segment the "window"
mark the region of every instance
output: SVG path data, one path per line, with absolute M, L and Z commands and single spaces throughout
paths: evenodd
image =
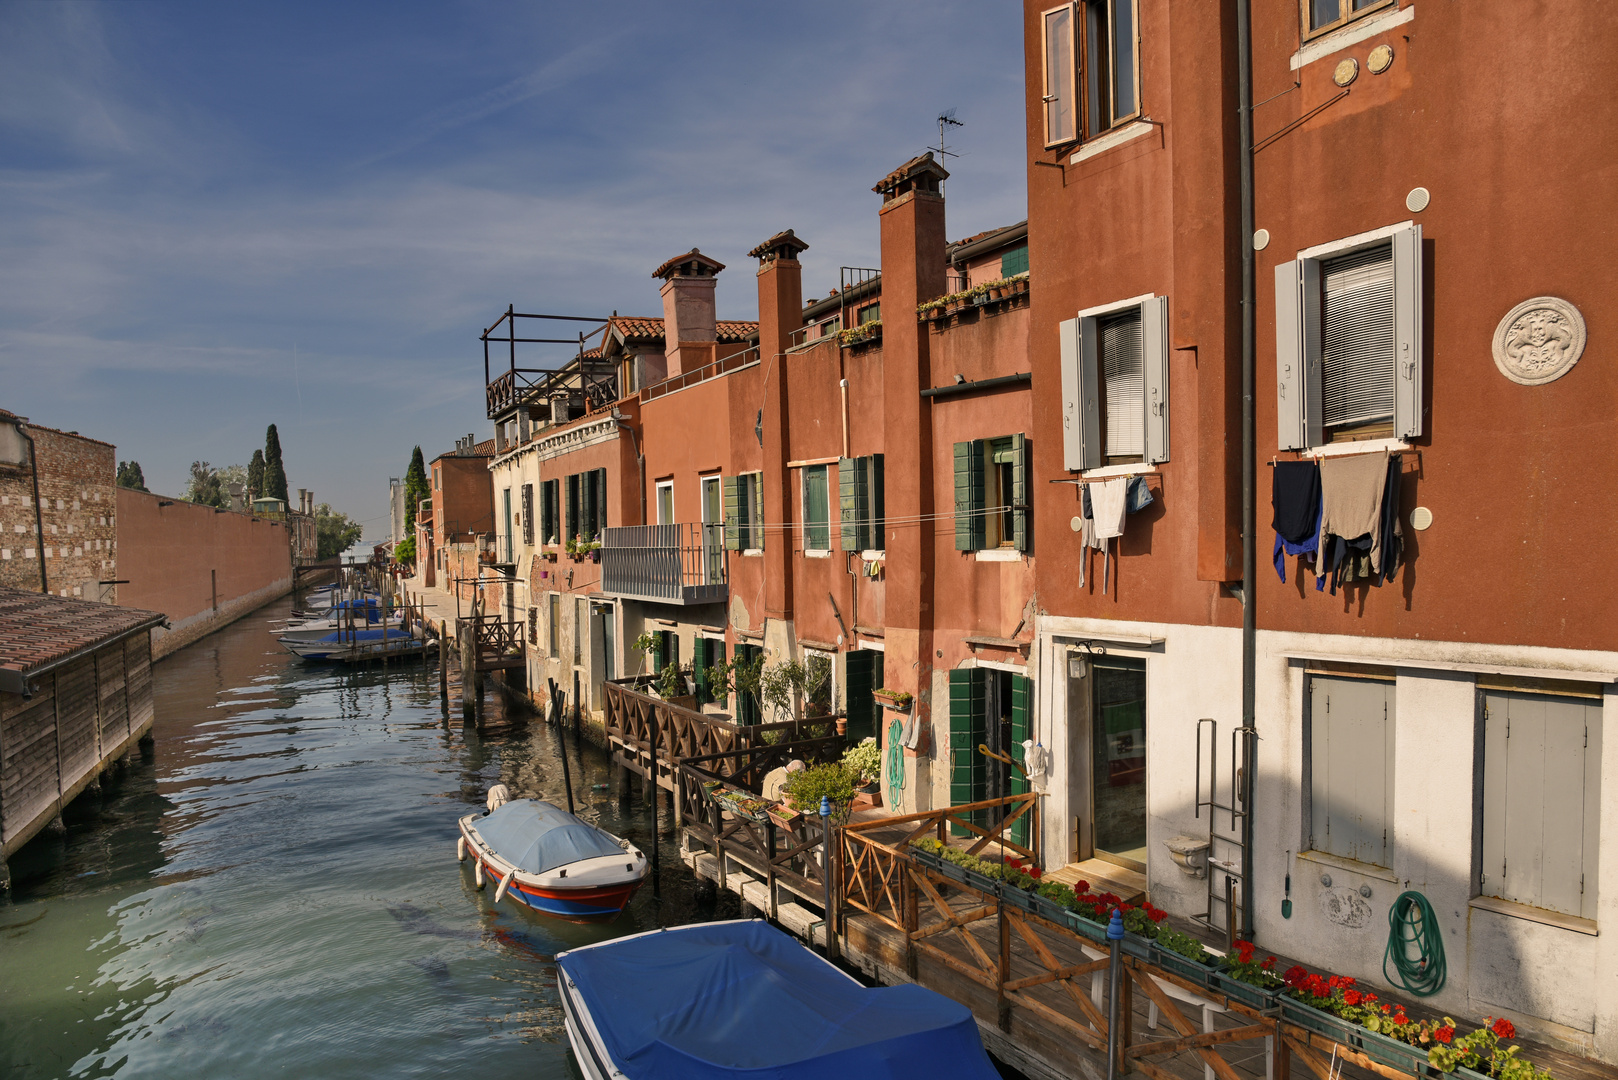
M 1601 710 L 1599 700 L 1487 691 L 1484 696 L 1481 894 L 1592 920 L 1597 917 L 1597 862 L 1600 806 Z
M 751 550 L 762 549 L 765 543 L 763 521 L 762 472 L 754 472 L 724 479 L 724 490 L 725 547 L 732 550 Z
M 880 302 L 876 302 L 859 309 L 857 317 L 857 325 L 861 326 L 881 320 L 881 309 Z
M 559 594 L 553 592 L 548 595 L 549 604 L 548 617 L 548 654 L 551 659 L 556 659 L 560 658 L 559 641 L 559 629 L 560 613 Z
M 1278 444 L 1281 449 L 1305 449 L 1336 441 L 1393 436 L 1405 439 L 1422 435 L 1423 372 L 1420 226 L 1403 225 L 1302 253 L 1298 259 L 1276 266 L 1278 418 Z
M 666 525 L 675 523 L 674 510 L 674 499 L 673 480 L 658 482 L 656 488 L 656 502 L 657 524 Z
M 513 544 L 514 537 L 512 497 L 511 488 L 502 488 L 503 536 L 504 563 L 514 563 Z
M 1001 278 L 1011 278 L 1029 271 L 1028 252 L 1027 244 L 1003 253 L 1001 259 Z
M 675 631 L 660 630 L 654 632 L 653 661 L 653 674 L 659 674 L 670 662 L 679 667 L 679 640 Z
M 435 490 L 441 489 L 441 468 L 435 465 L 433 471 L 433 485 Z
M 744 725 L 755 725 L 763 722 L 761 708 L 756 693 L 738 690 L 736 717 L 737 722 Z M 737 643 L 735 650 L 736 658 L 739 663 L 750 665 L 762 662 L 763 650 L 761 646 L 745 643 Z
M 1334 29 L 1371 11 L 1389 6 L 1395 0 L 1301 0 L 1306 38 Z
M 710 702 L 715 702 L 722 706 L 726 704 L 726 698 L 715 698 L 707 680 L 707 668 L 724 663 L 726 656 L 725 642 L 721 639 L 698 637 L 693 642 L 693 686 L 698 706 Z
M 838 463 L 841 546 L 846 552 L 885 548 L 884 495 L 884 457 L 879 454 L 852 459 L 843 457 Z
M 541 526 L 542 542 L 548 544 L 561 543 L 560 526 L 560 480 L 544 480 L 541 485 Z
M 586 608 L 587 602 L 585 598 L 579 596 L 575 601 L 574 611 L 573 656 L 572 661 L 574 665 L 582 664 L 582 653 L 585 623 L 587 619 Z
M 538 646 L 538 631 L 539 607 L 528 607 L 528 644 Z
M 1155 464 L 1169 459 L 1169 401 L 1167 306 L 1166 297 L 1152 297 L 1085 311 L 1060 325 L 1064 427 L 1064 466 L 1071 470 L 1087 470 L 1111 463 L 1143 462 Z
M 579 536 L 582 525 L 582 495 L 581 474 L 571 474 L 565 478 L 566 505 L 565 510 L 565 540 L 573 540 Z
M 1308 719 L 1305 732 L 1306 790 L 1309 844 L 1313 850 L 1377 866 L 1392 867 L 1394 846 L 1393 821 L 1395 701 L 1392 681 L 1312 675 L 1310 679 Z
M 1097 135 L 1139 115 L 1138 57 L 1139 47 L 1137 0 L 1080 0 L 1043 12 L 1045 146 L 1052 147 Z
M 830 549 L 829 506 L 827 466 L 823 464 L 803 467 L 803 518 L 804 522 L 803 545 L 806 550 L 825 551 Z
M 534 492 L 532 484 L 523 484 L 521 491 L 521 513 L 524 545 L 531 548 L 535 542 L 534 507 Z
M 1004 547 L 1022 551 L 1029 550 L 1028 452 L 1025 436 L 1019 433 L 995 440 L 977 440 L 954 444 L 955 520 L 956 550 L 967 551 Z

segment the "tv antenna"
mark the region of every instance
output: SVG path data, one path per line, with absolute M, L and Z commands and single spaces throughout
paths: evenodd
M 952 107 L 946 110 L 937 117 L 939 132 L 939 143 L 936 148 L 940 165 L 944 164 L 944 158 L 960 156 L 948 148 L 945 139 L 947 126 L 964 126 L 964 122 L 955 119 L 956 108 Z M 942 195 L 944 188 L 944 183 L 940 182 L 940 189 Z

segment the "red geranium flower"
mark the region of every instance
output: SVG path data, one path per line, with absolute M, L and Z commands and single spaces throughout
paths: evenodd
M 1239 963 L 1243 964 L 1247 964 L 1251 962 L 1254 947 L 1252 942 L 1243 940 L 1245 941 L 1238 941 L 1235 945 L 1235 950 Z
M 1433 1037 L 1438 1041 L 1446 1044 L 1450 1043 L 1455 1033 L 1455 1028 L 1448 1026 L 1441 1026 L 1433 1031 Z
M 1401 1012 L 1393 1017 L 1393 1023 L 1397 1026 L 1404 1026 L 1408 1024 L 1408 1017 Z
M 1362 993 L 1362 1000 L 1364 1004 L 1369 1005 L 1377 1001 L 1378 996 L 1371 992 L 1367 991 Z
M 1014 868 L 1021 868 L 1023 864 L 1020 859 L 1008 856 L 1005 860 L 1006 864 Z
M 1516 1037 L 1516 1032 L 1513 1024 L 1508 1020 L 1504 1018 L 1499 1018 L 1493 1022 L 1491 1029 L 1500 1039 L 1512 1039 Z
M 1042 869 L 1036 866 L 1030 866 L 1027 871 L 1028 875 L 1037 880 L 1041 878 L 1043 873 Z
M 1272 955 L 1262 962 L 1261 967 L 1264 971 L 1272 971 L 1277 962 L 1277 958 Z
M 1087 881 L 1079 880 L 1073 887 L 1076 894 L 1083 896 L 1089 892 L 1090 886 Z
M 1344 1003 L 1349 1006 L 1358 1006 L 1362 1000 L 1362 996 L 1359 991 L 1350 989 L 1344 993 Z

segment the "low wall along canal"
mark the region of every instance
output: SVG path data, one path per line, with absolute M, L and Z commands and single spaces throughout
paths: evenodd
M 621 918 L 604 928 L 569 924 L 531 915 L 474 888 L 469 870 L 455 862 L 456 820 L 503 782 L 518 796 L 565 802 L 560 756 L 565 740 L 539 722 L 507 723 L 497 694 L 487 694 L 484 730 L 441 724 L 436 669 L 409 664 L 372 669 L 302 664 L 276 645 L 267 630 L 291 605 L 283 599 L 153 665 L 156 744 L 96 794 L 83 795 L 65 810 L 66 832 L 46 832 L 11 857 L 14 889 L 0 898 L 0 1074 L 11 1080 L 64 1077 L 446 1076 L 479 1073 L 549 1077 L 573 1076 L 550 957 L 570 946 L 656 927 L 741 914 L 735 898 L 702 890 L 682 864 L 671 832 L 662 839 L 660 893 L 644 887 Z M 620 804 L 604 753 L 565 736 L 581 815 L 646 847 L 652 831 L 652 810 L 638 797 Z

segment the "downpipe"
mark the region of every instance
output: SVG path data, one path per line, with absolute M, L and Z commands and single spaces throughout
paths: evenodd
M 1256 720 L 1256 435 L 1255 431 L 1256 335 L 1254 224 L 1255 218 L 1252 108 L 1251 0 L 1236 0 L 1238 65 L 1239 159 L 1241 217 L 1242 285 L 1241 325 L 1242 333 L 1242 522 L 1242 724 L 1245 755 L 1240 795 L 1242 810 L 1242 915 L 1240 937 L 1252 940 L 1255 914 L 1254 861 L 1254 801 L 1257 741 Z M 1233 914 L 1227 905 L 1227 924 Z

